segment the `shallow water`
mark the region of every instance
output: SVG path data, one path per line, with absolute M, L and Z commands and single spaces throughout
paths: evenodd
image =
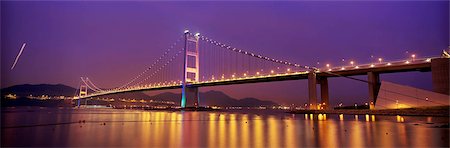
M 281 111 L 251 110 L 200 112 L 124 110 L 114 109 L 68 109 L 46 108 L 23 108 L 2 108 L 1 146 L 39 146 L 43 147 L 54 146 L 92 146 L 103 147 L 107 146 L 150 147 L 294 147 L 306 146 L 311 147 L 395 147 L 437 147 L 449 147 L 449 128 L 437 128 L 450 122 L 448 117 L 421 117 L 399 116 L 349 115 L 321 115 L 288 114 Z

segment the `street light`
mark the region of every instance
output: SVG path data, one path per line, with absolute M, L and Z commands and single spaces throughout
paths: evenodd
M 379 63 L 381 63 L 383 59 L 382 58 L 378 58 Z
M 416 56 L 417 55 L 413 54 L 410 56 L 412 57 L 412 61 L 414 61 Z

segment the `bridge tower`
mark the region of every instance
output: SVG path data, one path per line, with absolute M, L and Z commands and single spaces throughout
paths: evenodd
M 80 98 L 84 96 L 87 96 L 88 94 L 88 89 L 86 85 L 80 85 L 79 92 L 79 96 Z M 81 104 L 81 99 L 78 99 L 77 104 L 79 107 Z
M 184 108 L 186 107 L 186 103 L 187 99 L 194 99 L 195 101 L 194 106 L 198 108 L 200 97 L 199 99 L 199 94 L 198 87 L 195 87 L 191 85 L 194 83 L 199 82 L 199 32 L 194 35 L 193 35 L 187 30 L 185 30 L 184 35 L 185 35 L 184 52 L 183 78 L 182 83 L 182 92 L 181 107 Z

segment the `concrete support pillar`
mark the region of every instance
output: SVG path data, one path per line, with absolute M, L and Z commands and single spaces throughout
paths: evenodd
M 182 107 L 187 107 L 191 106 L 186 104 L 193 101 L 189 101 L 189 100 L 193 100 L 194 105 L 193 103 L 194 108 L 195 107 L 198 107 L 199 105 L 200 100 L 198 87 L 186 87 L 184 91 L 182 91 L 183 95 L 182 93 L 182 100 L 184 100 L 185 106 Z
M 450 59 L 448 58 L 437 58 L 431 60 L 431 64 L 432 82 L 433 90 L 434 92 L 443 94 L 450 95 L 449 90 L 450 92 L 449 80 L 450 74 L 449 70 L 450 66 L 449 63 Z
M 380 87 L 380 81 L 379 74 L 377 73 L 372 72 L 368 72 L 368 79 L 369 97 L 369 101 L 370 109 L 375 109 L 375 105 L 377 97 Z
M 316 86 L 317 82 L 316 75 L 313 71 L 310 71 L 308 74 L 308 83 L 309 105 L 308 103 L 309 107 L 310 110 L 314 110 L 317 109 L 317 90 Z
M 330 109 L 329 100 L 328 83 L 328 81 L 326 77 L 322 77 L 324 78 L 320 78 L 319 82 L 320 86 L 321 100 L 322 105 L 321 106 L 326 110 Z

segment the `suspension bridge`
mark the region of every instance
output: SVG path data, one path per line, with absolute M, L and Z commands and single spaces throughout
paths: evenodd
M 304 65 L 273 58 L 230 46 L 202 35 L 198 33 L 194 34 L 186 30 L 162 55 L 147 68 L 119 87 L 108 89 L 101 88 L 95 85 L 89 78 L 81 77 L 82 85 L 80 86 L 79 93 L 74 99 L 83 99 L 121 93 L 141 91 L 177 89 L 181 89 L 182 93 L 181 102 L 181 107 L 192 106 L 197 106 L 201 99 L 199 92 L 199 87 L 266 82 L 307 79 L 308 81 L 308 102 L 309 109 L 329 109 L 328 77 L 343 77 L 363 82 L 368 84 L 370 108 L 374 108 L 378 91 L 380 87 L 380 74 L 387 73 L 393 73 L 415 71 L 432 72 L 433 86 L 433 91 L 444 94 L 449 94 L 449 57 L 448 53 L 444 51 L 443 55 L 438 57 L 418 58 L 414 55 L 410 58 L 404 60 L 394 61 L 384 61 L 380 58 L 377 62 L 366 64 L 356 64 L 351 60 L 351 65 L 335 67 L 328 64 L 324 67 L 316 67 Z M 358 75 L 368 75 L 367 81 L 350 77 Z M 320 88 L 320 102 L 318 101 L 317 88 L 318 84 Z M 187 105 L 187 100 L 193 100 L 194 104 Z

